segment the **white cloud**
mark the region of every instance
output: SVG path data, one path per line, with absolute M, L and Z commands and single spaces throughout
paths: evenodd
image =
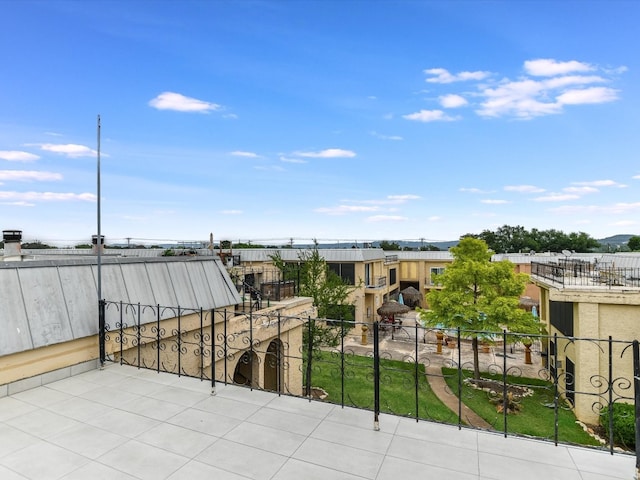
M 545 191 L 545 189 L 536 186 L 530 185 L 514 185 L 512 186 L 505 186 L 504 189 L 506 191 L 510 191 L 522 193 L 540 193 Z
M 576 182 L 572 182 L 572 185 L 575 185 L 591 187 L 618 187 L 622 188 L 626 186 L 624 185 L 609 179 L 604 180 L 588 181 Z
M 253 169 L 264 171 L 276 171 L 280 172 L 285 170 L 282 166 L 278 165 L 260 165 L 252 167 L 255 168 Z
M 463 187 L 459 189 L 459 191 L 468 193 L 479 194 L 485 194 L 494 193 L 494 191 L 488 190 L 483 190 L 473 187 L 469 188 Z
M 403 137 L 395 135 L 388 135 L 380 134 L 374 131 L 372 133 L 371 131 L 371 135 L 377 138 L 384 140 L 388 140 L 399 141 L 403 140 Z
M 302 159 L 296 158 L 292 158 L 288 157 L 280 156 L 280 161 L 287 163 L 301 164 L 308 163 L 307 161 Z
M 578 85 L 586 85 L 594 83 L 599 83 L 606 82 L 606 79 L 599 76 L 566 75 L 568 76 L 565 76 L 550 78 L 539 82 L 546 89 L 555 89 Z
M 377 211 L 380 209 L 374 206 L 354 205 L 341 205 L 336 207 L 323 207 L 315 209 L 314 208 L 314 212 L 326 214 L 331 215 L 342 215 L 350 213 L 373 212 Z
M 447 115 L 441 110 L 419 110 L 421 111 L 411 114 L 403 115 L 404 119 L 423 122 L 444 121 L 453 121 L 456 119 Z
M 36 204 L 24 201 L 17 201 L 13 202 L 0 202 L 0 204 L 4 205 L 15 206 L 19 206 L 32 207 L 36 206 Z
M 73 144 L 39 144 L 40 148 L 45 151 L 65 155 L 72 158 L 85 157 L 93 157 L 97 156 L 97 151 L 83 145 Z
M 570 194 L 551 193 L 551 194 L 535 198 L 534 200 L 540 202 L 553 202 L 573 200 L 580 198 L 580 195 Z
M 622 220 L 620 221 L 615 222 L 608 224 L 611 226 L 624 227 L 633 226 L 637 225 L 638 222 L 633 220 Z
M 593 104 L 604 103 L 614 101 L 618 99 L 617 90 L 606 87 L 592 87 L 590 88 L 570 90 L 556 97 L 556 100 L 560 103 L 566 105 Z
M 463 97 L 459 95 L 455 94 L 444 95 L 439 97 L 440 105 L 444 108 L 458 108 L 467 105 L 468 101 Z
M 529 60 L 524 62 L 524 69 L 529 75 L 536 76 L 548 76 L 563 75 L 574 72 L 586 72 L 594 70 L 594 67 L 586 63 L 575 61 L 560 62 L 553 59 L 538 59 L 534 60 Z
M 33 171 L 11 170 L 0 170 L 0 181 L 55 181 L 64 179 L 61 174 L 57 173 L 42 171 Z
M 439 221 L 443 218 L 442 217 L 433 215 L 435 216 L 431 216 L 426 220 L 434 222 Z
M 42 201 L 84 201 L 95 202 L 97 197 L 91 193 L 80 193 L 82 194 L 70 193 L 44 192 L 26 192 L 4 191 L 0 191 L 0 201 L 6 200 L 11 201 L 25 202 Z
M 631 178 L 640 180 L 640 175 L 635 175 Z
M 485 99 L 481 104 L 481 108 L 476 111 L 478 115 L 487 117 L 512 116 L 520 118 L 532 118 L 537 116 L 561 113 L 562 105 L 554 102 L 542 101 L 547 98 L 543 83 L 528 79 L 519 81 L 507 81 L 495 88 L 486 88 L 481 92 Z
M 154 108 L 161 110 L 169 110 L 185 112 L 201 112 L 206 113 L 210 111 L 215 111 L 221 109 L 220 105 L 189 97 L 173 92 L 163 92 L 156 97 L 149 101 L 149 105 Z
M 420 196 L 412 194 L 405 194 L 403 195 L 391 195 L 387 196 L 387 200 L 388 199 L 395 203 L 404 203 L 407 201 L 412 200 L 416 200 L 421 198 Z
M 614 215 L 640 212 L 640 202 L 635 202 L 633 203 L 618 203 L 611 205 L 586 205 L 564 206 L 554 208 L 549 210 L 554 213 L 569 214 L 575 215 L 576 214 L 592 214 Z
M 408 217 L 391 215 L 374 215 L 376 216 L 371 216 L 366 219 L 367 222 L 394 222 L 409 221 Z
M 30 153 L 22 151 L 0 151 L 0 159 L 8 161 L 25 162 L 29 162 L 37 160 L 41 157 L 40 156 Z
M 472 72 L 466 71 L 460 72 L 456 74 L 452 74 L 447 70 L 443 68 L 433 68 L 424 70 L 424 74 L 432 76 L 424 80 L 429 83 L 439 83 L 444 84 L 462 81 L 476 80 L 477 81 L 482 80 L 490 76 L 490 72 L 482 71 L 476 71 Z
M 585 194 L 596 193 L 600 191 L 596 188 L 589 186 L 581 186 L 579 187 L 569 187 L 563 188 L 563 191 L 569 193 L 574 193 L 580 195 Z
M 229 153 L 231 154 L 230 155 L 234 156 L 250 158 L 257 158 L 260 156 L 259 155 L 253 152 L 243 151 L 233 151 Z
M 481 203 L 487 204 L 491 204 L 495 205 L 511 203 L 506 200 L 496 199 L 484 199 L 480 201 L 482 202 Z
M 356 156 L 356 153 L 350 150 L 347 150 L 335 148 L 332 148 L 319 151 L 295 152 L 294 155 L 297 156 L 309 158 L 352 158 Z

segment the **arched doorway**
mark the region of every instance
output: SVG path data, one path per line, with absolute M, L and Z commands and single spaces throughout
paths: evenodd
M 264 370 L 264 390 L 282 392 L 282 381 L 281 377 L 283 360 L 282 343 L 280 340 L 276 339 L 269 344 L 265 357 Z
M 257 386 L 257 375 L 255 375 L 254 364 L 257 364 L 257 358 L 254 352 L 245 351 L 239 360 L 234 371 L 233 382 L 237 384 L 251 386 Z

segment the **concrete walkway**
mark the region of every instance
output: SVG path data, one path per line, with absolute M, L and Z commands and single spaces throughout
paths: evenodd
M 493 430 L 493 427 L 463 403 L 459 406 L 459 399 L 456 395 L 452 393 L 445 380 L 440 367 L 426 365 L 425 368 L 427 380 L 433 392 L 442 402 L 446 406 L 457 416 L 460 412 L 463 423 L 471 427 L 489 430 Z

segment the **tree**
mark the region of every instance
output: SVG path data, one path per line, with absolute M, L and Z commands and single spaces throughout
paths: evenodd
M 348 301 L 349 296 L 358 286 L 348 285 L 336 274 L 329 269 L 325 260 L 320 254 L 317 247 L 309 251 L 302 251 L 299 255 L 300 280 L 299 291 L 301 296 L 311 297 L 316 308 L 318 318 L 327 320 L 326 325 L 319 323 L 315 319 L 311 320 L 310 328 L 313 346 L 318 347 L 322 345 L 335 345 L 346 325 L 351 326 L 354 319 L 353 314 L 353 303 Z M 271 256 L 275 266 L 280 269 L 284 277 L 291 274 L 291 270 L 287 268 L 290 263 L 285 262 L 277 252 Z M 305 329 L 305 346 L 309 343 L 308 332 Z
M 461 329 L 461 334 L 472 339 L 474 366 L 474 378 L 480 379 L 478 351 L 479 339 L 486 339 L 507 329 L 512 333 L 539 334 L 541 325 L 533 315 L 519 307 L 519 299 L 525 288 L 528 276 L 522 273 L 516 274 L 512 263 L 506 260 L 499 262 L 491 262 L 492 253 L 485 241 L 471 237 L 466 237 L 461 239 L 458 245 L 450 249 L 454 259 L 441 275 L 436 275 L 434 280 L 443 286 L 442 290 L 433 290 L 427 294 L 428 309 L 419 309 L 420 317 L 427 326 L 448 329 Z
M 396 242 L 390 242 L 388 241 L 384 240 L 380 242 L 380 248 L 386 251 L 399 251 L 400 247 L 398 243 Z
M 633 236 L 629 238 L 627 245 L 631 251 L 639 251 L 640 249 L 640 236 Z

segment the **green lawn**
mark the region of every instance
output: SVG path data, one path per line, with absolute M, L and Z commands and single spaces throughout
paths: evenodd
M 427 382 L 423 364 L 381 359 L 380 364 L 381 385 L 380 398 L 380 412 L 415 417 L 426 420 L 455 424 L 459 423 L 457 415 L 449 410 L 433 393 Z M 344 381 L 342 374 L 342 358 L 337 352 L 319 352 L 314 355 L 311 386 L 323 388 L 328 394 L 326 401 L 370 410 L 374 409 L 373 370 L 373 358 L 364 356 L 344 355 Z M 553 440 L 554 434 L 554 409 L 549 407 L 553 402 L 553 389 L 551 383 L 540 380 L 508 376 L 506 381 L 529 386 L 534 392 L 533 396 L 524 398 L 521 402 L 521 412 L 507 415 L 507 432 Z M 495 405 L 491 404 L 487 393 L 463 384 L 463 402 L 494 427 L 496 431 L 504 431 L 504 416 L 496 411 Z M 590 436 L 578 425 L 572 412 L 566 408 L 560 408 L 558 418 L 559 442 L 587 445 L 600 445 Z M 458 370 L 443 368 L 445 379 L 454 394 L 458 395 Z M 487 375 L 486 378 L 503 379 L 500 375 Z M 468 377 L 472 372 L 462 371 L 463 376 Z M 418 377 L 417 392 L 415 384 L 416 372 Z
M 420 419 L 457 424 L 457 416 L 441 403 L 429 387 L 426 379 L 423 364 L 417 364 L 418 386 L 417 393 L 415 385 L 416 365 L 408 362 L 380 359 L 380 411 L 397 415 L 415 417 L 417 412 Z M 373 410 L 374 406 L 373 371 L 373 358 L 353 355 L 344 355 L 344 389 L 342 383 L 340 354 L 320 352 L 313 359 L 312 386 L 324 389 L 328 394 L 326 401 L 339 404 Z
M 508 384 L 525 385 L 533 390 L 533 396 L 523 398 L 520 402 L 521 410 L 517 413 L 507 415 L 507 432 L 538 437 L 552 440 L 554 436 L 554 410 L 551 406 L 554 398 L 553 384 L 542 380 L 507 376 Z M 463 383 L 462 392 L 464 403 L 499 431 L 504 431 L 504 414 L 496 412 L 496 406 L 490 402 L 488 393 Z M 563 405 L 558 411 L 558 438 L 559 442 L 587 445 L 600 445 L 597 441 L 589 435 L 577 423 L 573 412 Z M 458 370 L 444 368 L 443 373 L 448 384 L 454 394 L 458 395 Z M 502 375 L 493 375 L 482 373 L 483 378 L 489 378 L 502 381 Z M 464 378 L 472 377 L 472 372 L 463 370 L 462 374 Z

